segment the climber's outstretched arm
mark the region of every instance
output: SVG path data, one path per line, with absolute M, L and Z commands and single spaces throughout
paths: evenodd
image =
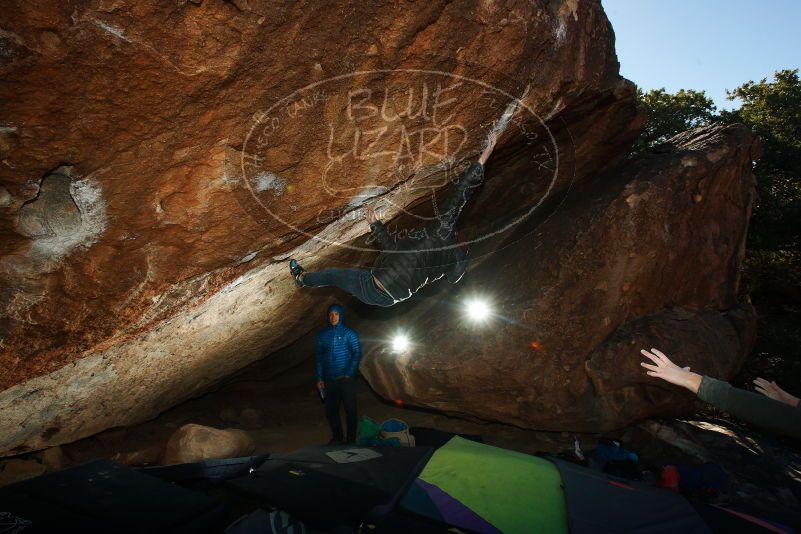
M 381 249 L 395 249 L 395 243 L 387 232 L 385 227 L 382 222 L 378 219 L 372 206 L 367 206 L 365 209 L 365 216 L 374 237 Z
M 484 150 L 479 158 L 479 162 L 483 167 L 494 149 L 495 145 L 497 141 L 497 134 L 491 132 L 488 142 L 487 146 Z

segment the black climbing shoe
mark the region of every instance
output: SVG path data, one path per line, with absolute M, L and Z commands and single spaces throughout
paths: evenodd
M 302 278 L 304 272 L 305 274 L 305 269 L 302 268 L 295 259 L 290 259 L 290 272 L 292 276 L 293 276 L 298 287 L 303 287 Z

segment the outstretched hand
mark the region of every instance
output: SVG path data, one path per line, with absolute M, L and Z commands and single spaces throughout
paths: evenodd
M 377 216 L 376 216 L 374 208 L 371 206 L 367 206 L 365 209 L 365 215 L 367 222 L 371 225 L 377 221 Z
M 799 399 L 785 391 L 773 381 L 769 382 L 762 378 L 758 378 L 753 381 L 756 391 L 765 395 L 772 399 L 782 402 L 794 407 L 799 404 Z
M 662 352 L 654 348 L 649 351 L 642 348 L 641 353 L 649 359 L 653 363 L 641 362 L 641 366 L 649 370 L 645 373 L 650 376 L 660 378 L 670 383 L 687 388 L 694 393 L 697 393 L 702 379 L 701 375 L 691 372 L 689 367 L 680 367 L 675 364 Z

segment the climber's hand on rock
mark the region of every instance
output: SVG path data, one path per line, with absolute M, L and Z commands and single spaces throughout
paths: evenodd
M 649 370 L 645 373 L 650 376 L 660 378 L 670 383 L 684 387 L 697 394 L 702 379 L 703 378 L 699 375 L 690 371 L 690 367 L 680 367 L 675 364 L 662 352 L 652 347 L 651 352 L 642 348 L 641 353 L 649 359 L 653 363 L 641 362 L 641 366 Z
M 367 206 L 365 209 L 365 215 L 367 222 L 371 225 L 377 221 L 377 219 L 374 208 L 371 206 Z

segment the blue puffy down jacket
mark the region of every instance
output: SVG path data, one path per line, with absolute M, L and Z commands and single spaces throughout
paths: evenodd
M 339 313 L 339 323 L 335 326 L 330 325 L 317 335 L 315 358 L 317 380 L 328 380 L 344 376 L 355 376 L 359 366 L 362 354 L 358 334 L 352 329 L 344 326 L 344 309 L 338 303 L 329 307 L 328 312 L 335 311 Z

